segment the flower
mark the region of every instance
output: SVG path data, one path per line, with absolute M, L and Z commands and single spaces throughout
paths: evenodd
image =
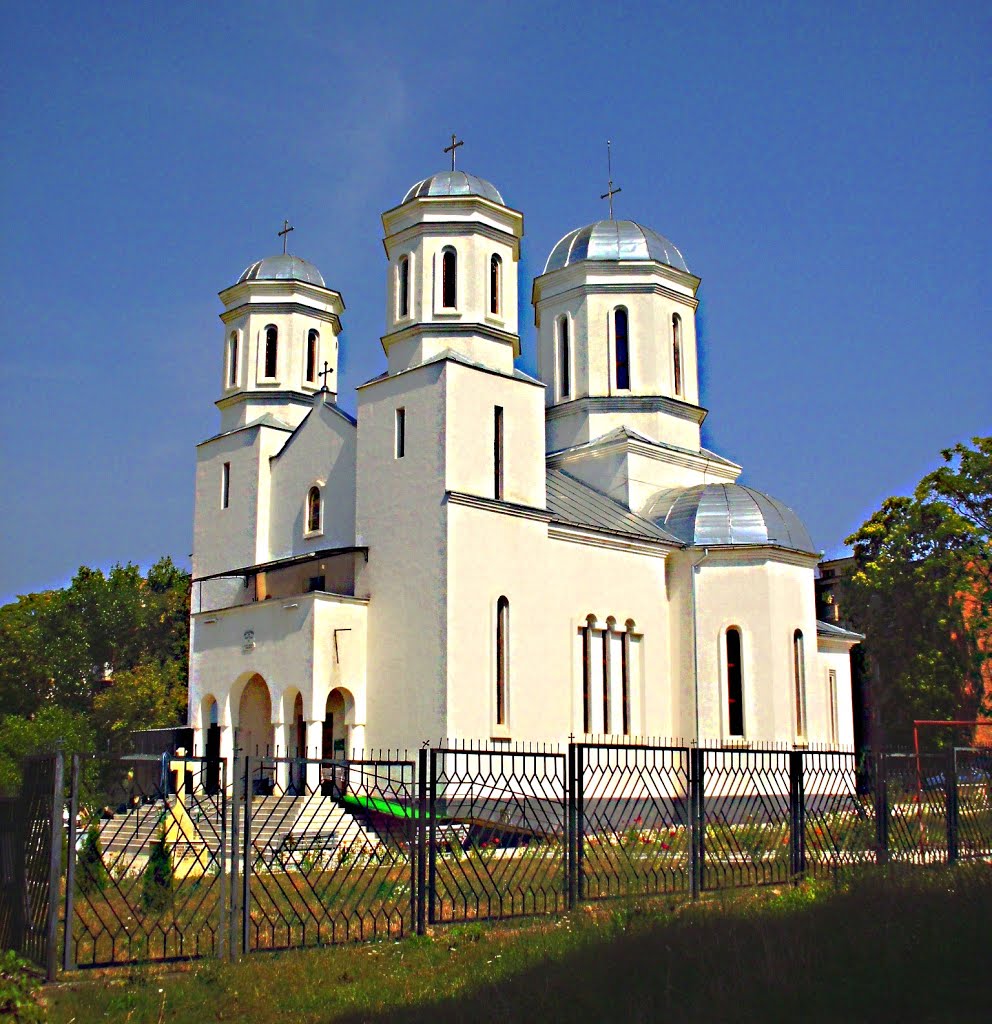
M 667 850 L 670 848 L 669 844 L 665 843 L 661 843 L 661 847 L 663 850 Z
M 639 815 L 635 818 L 634 822 L 637 826 L 643 823 L 643 818 Z

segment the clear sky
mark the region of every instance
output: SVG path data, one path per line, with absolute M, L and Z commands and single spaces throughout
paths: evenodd
M 605 139 L 613 139 L 616 216 L 638 220 L 674 240 L 702 281 L 699 312 L 705 444 L 745 466 L 742 481 L 768 491 L 801 513 L 817 545 L 830 553 L 891 493 L 905 493 L 949 444 L 992 429 L 992 356 L 990 352 L 990 10 L 988 3 L 804 4 L 528 3 L 5 4 L 0 8 L 4 315 L 0 324 L 0 367 L 5 385 L 0 410 L 0 600 L 66 582 L 78 566 L 133 560 L 145 566 L 165 553 L 187 566 L 191 546 L 194 446 L 217 429 L 222 347 L 218 294 L 253 260 L 282 250 L 276 232 L 285 216 L 295 225 L 291 250 L 313 261 L 345 299 L 341 403 L 354 411 L 353 387 L 381 371 L 385 281 L 380 212 L 396 205 L 409 185 L 446 165 L 442 150 L 452 130 L 465 140 L 458 166 L 492 180 L 525 218 L 522 278 L 523 369 L 535 370 L 530 281 L 560 235 L 605 215 Z

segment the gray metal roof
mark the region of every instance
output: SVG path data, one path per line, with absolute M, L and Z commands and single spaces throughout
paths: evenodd
M 855 641 L 861 641 L 865 639 L 864 635 L 817 619 L 816 624 L 817 634 L 823 636 L 842 640 Z
M 813 543 L 804 525 L 795 512 L 777 500 L 758 490 L 738 484 L 714 483 L 685 488 L 674 488 L 660 492 L 651 501 L 645 515 L 690 545 L 774 545 L 804 552 L 815 552 Z
M 612 533 L 672 543 L 681 546 L 679 539 L 657 525 L 637 515 L 618 502 L 560 469 L 547 469 L 547 508 L 552 516 L 552 520 L 572 525 L 586 526 Z
M 681 253 L 670 240 L 648 228 L 629 220 L 602 220 L 569 232 L 553 248 L 546 263 L 544 274 L 583 261 L 656 261 L 686 272 L 690 272 Z
M 250 265 L 241 275 L 238 283 L 255 280 L 295 280 L 326 287 L 324 279 L 318 269 L 307 260 L 288 254 L 278 254 L 258 261 Z
M 477 195 L 502 205 L 506 205 L 502 195 L 493 184 L 477 176 L 456 170 L 439 172 L 414 184 L 407 192 L 402 200 L 403 204 L 417 197 L 460 196 Z

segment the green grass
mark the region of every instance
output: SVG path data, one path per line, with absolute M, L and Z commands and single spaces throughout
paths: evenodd
M 992 865 L 979 863 L 956 868 L 875 870 L 852 875 L 838 891 L 822 883 L 764 889 L 685 904 L 661 899 L 598 903 L 561 916 L 490 926 L 480 922 L 440 927 L 427 937 L 277 954 L 256 954 L 231 965 L 208 959 L 184 966 L 134 968 L 77 976 L 44 990 L 52 1022 L 207 1022 L 228 1020 L 261 1024 L 379 1021 L 395 1022 L 532 1021 L 753 1021 L 985 1021 L 990 1005 L 985 975 L 992 924 Z

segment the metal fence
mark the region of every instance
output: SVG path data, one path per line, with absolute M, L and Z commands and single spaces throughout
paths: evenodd
M 317 760 L 250 757 L 227 763 L 179 755 L 115 757 L 53 755 L 27 763 L 22 796 L 0 801 L 0 944 L 17 949 L 47 971 L 146 961 L 248 953 L 400 936 L 450 922 L 556 913 L 583 901 L 671 894 L 693 896 L 705 891 L 831 877 L 854 866 L 890 863 L 921 866 L 992 857 L 992 751 L 960 748 L 941 755 L 868 754 L 816 751 L 603 743 L 570 743 L 567 749 L 451 746 L 420 750 L 419 759 Z

